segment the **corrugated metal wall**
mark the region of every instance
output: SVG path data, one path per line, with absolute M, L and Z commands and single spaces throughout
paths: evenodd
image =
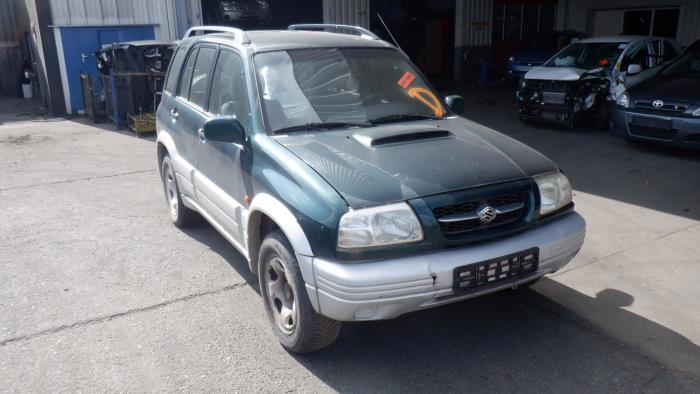
M 688 0 L 682 2 L 681 11 L 681 18 L 679 32 L 679 39 L 683 45 L 688 45 L 696 40 L 700 40 L 700 0 Z M 683 14 L 685 8 L 685 16 Z
M 334 23 L 361 26 L 369 29 L 369 0 L 323 0 L 323 15 L 324 23 Z
M 158 22 L 156 16 L 157 6 L 161 5 L 161 1 L 125 0 L 50 0 L 54 26 L 58 26 L 119 25 L 148 24 L 154 24 Z
M 465 46 L 486 46 L 491 45 L 493 5 L 493 0 L 467 0 L 462 2 L 462 22 L 463 30 L 461 38 L 461 44 Z
M 202 25 L 201 6 L 201 0 L 50 0 L 51 9 L 54 27 L 63 27 L 121 25 L 156 25 L 156 39 L 173 40 L 180 38 L 180 33 L 193 25 Z
M 22 58 L 22 52 L 20 44 L 24 39 L 24 33 L 27 29 L 28 24 L 25 13 L 21 13 L 24 4 L 22 0 L 0 0 L 0 94 L 14 96 L 17 91 L 17 84 L 21 66 Z

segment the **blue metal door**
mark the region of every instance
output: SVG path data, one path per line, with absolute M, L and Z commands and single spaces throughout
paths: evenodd
M 155 39 L 154 26 L 119 26 L 117 27 L 60 27 L 60 39 L 62 46 L 65 65 L 64 86 L 68 86 L 68 93 L 67 112 L 75 114 L 80 110 L 84 109 L 84 104 L 80 82 L 80 73 L 86 73 L 96 76 L 98 72 L 95 59 L 93 53 L 100 49 L 102 45 L 122 42 Z M 100 78 L 93 77 L 93 81 Z

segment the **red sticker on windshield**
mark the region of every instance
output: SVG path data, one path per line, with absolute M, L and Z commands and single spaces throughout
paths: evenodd
M 412 82 L 416 79 L 415 75 L 407 71 L 403 75 L 397 82 L 398 84 L 399 85 L 405 89 L 409 87 Z

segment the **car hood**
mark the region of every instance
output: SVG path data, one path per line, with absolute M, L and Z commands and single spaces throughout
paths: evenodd
M 642 98 L 655 99 L 659 99 L 671 101 L 685 102 L 695 104 L 700 104 L 700 100 L 698 94 L 700 90 L 700 78 L 687 77 L 681 76 L 659 76 L 645 81 L 630 89 L 629 93 L 632 98 L 637 99 Z
M 540 80 L 569 81 L 574 81 L 579 79 L 588 70 L 571 67 L 547 67 L 541 66 L 539 67 L 535 67 L 525 74 L 525 79 Z
M 421 121 L 349 130 L 336 130 L 278 136 L 276 140 L 302 160 L 334 187 L 352 208 L 357 208 L 410 199 L 488 184 L 530 177 L 539 174 L 557 170 L 556 165 L 541 154 L 519 142 L 485 127 L 462 118 L 454 118 L 428 122 Z

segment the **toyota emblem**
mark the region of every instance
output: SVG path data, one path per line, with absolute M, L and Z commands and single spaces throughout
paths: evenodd
M 481 222 L 485 223 L 489 223 L 493 221 L 496 217 L 498 213 L 497 210 L 490 206 L 487 205 L 482 207 L 478 210 L 478 215 Z
M 652 104 L 654 108 L 662 108 L 664 106 L 664 102 L 661 100 L 658 99 L 654 101 L 653 102 Z

